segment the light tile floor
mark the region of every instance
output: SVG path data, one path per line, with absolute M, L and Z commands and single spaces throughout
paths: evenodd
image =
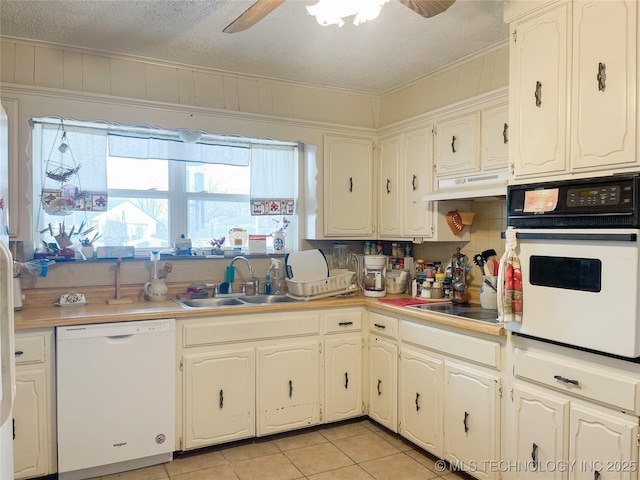
M 113 475 L 104 476 L 99 480 L 289 480 L 298 479 L 321 480 L 442 480 L 471 480 L 469 475 L 444 469 L 445 464 L 433 456 L 366 418 L 354 421 L 322 426 L 284 434 L 247 440 L 205 449 L 176 456 L 172 462 Z

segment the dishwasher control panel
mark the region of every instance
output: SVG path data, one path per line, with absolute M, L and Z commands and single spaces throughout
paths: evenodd
M 175 319 L 163 319 L 161 320 L 117 322 L 111 323 L 57 327 L 56 332 L 58 340 L 67 340 L 98 337 L 123 337 L 131 335 L 149 334 L 154 333 L 175 331 Z

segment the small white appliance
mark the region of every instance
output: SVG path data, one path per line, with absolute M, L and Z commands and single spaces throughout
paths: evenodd
M 505 327 L 516 334 L 624 358 L 639 358 L 640 353 L 640 173 L 594 178 L 509 186 L 507 200 L 507 225 L 515 229 L 522 274 L 510 279 L 515 290 L 522 290 L 522 322 L 508 321 Z M 499 297 L 504 286 L 499 284 Z
M 364 295 L 368 297 L 384 297 L 386 294 L 386 274 L 387 256 L 383 255 L 364 255 L 364 266 L 362 286 L 363 286 Z
M 58 478 L 62 480 L 75 480 L 97 477 L 171 461 L 175 443 L 175 319 L 56 327 L 57 357 L 57 388 Z

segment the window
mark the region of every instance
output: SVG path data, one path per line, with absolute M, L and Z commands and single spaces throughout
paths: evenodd
M 135 246 L 137 254 L 144 255 L 150 250 L 172 248 L 174 239 L 184 235 L 191 239 L 194 248 L 210 249 L 212 239 L 229 238 L 230 228 L 243 228 L 249 234 L 269 234 L 279 229 L 286 218 L 288 247 L 297 244 L 297 217 L 291 208 L 297 195 L 298 161 L 298 144 L 244 138 L 203 135 L 196 145 L 182 143 L 177 132 L 136 127 L 126 128 L 64 121 L 58 119 L 33 119 L 34 166 L 40 164 L 42 169 L 34 177 L 35 194 L 43 198 L 35 213 L 37 233 L 45 243 L 59 242 L 62 229 L 77 242 L 83 238 L 97 246 Z M 72 201 L 64 191 L 99 199 L 101 190 L 107 202 L 105 208 L 88 200 Z M 66 202 L 61 209 L 51 208 L 51 202 L 62 202 L 58 195 Z M 272 249 L 272 239 L 267 235 L 267 249 Z M 288 206 L 277 214 L 280 201 Z M 264 201 L 265 206 L 276 204 L 276 209 L 260 208 Z M 53 170 L 64 173 L 50 178 Z M 43 201 L 48 194 L 49 205 Z M 66 172 L 75 172 L 65 178 Z M 92 227 L 88 235 L 83 234 Z

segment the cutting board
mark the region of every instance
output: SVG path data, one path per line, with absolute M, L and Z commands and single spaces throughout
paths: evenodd
M 321 249 L 315 249 L 298 252 L 294 252 L 290 253 L 285 256 L 285 270 L 288 279 L 300 282 L 306 282 L 320 280 L 328 278 L 329 274 L 329 268 L 327 260 Z

